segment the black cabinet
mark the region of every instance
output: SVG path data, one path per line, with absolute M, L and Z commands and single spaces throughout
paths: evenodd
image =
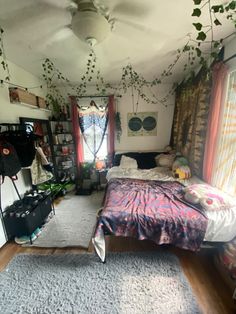
M 25 235 L 29 236 L 39 227 L 43 224 L 45 219 L 49 214 L 52 210 L 51 201 L 50 195 L 43 199 L 31 210 L 24 210 L 19 213 L 18 211 L 13 212 L 7 209 L 3 214 L 3 218 L 7 235 L 9 240 L 15 236 L 19 237 Z

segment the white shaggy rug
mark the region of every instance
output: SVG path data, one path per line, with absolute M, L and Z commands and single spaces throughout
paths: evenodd
M 96 215 L 101 205 L 104 192 L 94 192 L 88 196 L 84 196 L 68 194 L 55 208 L 55 215 L 45 226 L 42 230 L 42 232 L 38 238 L 34 241 L 32 245 L 28 244 L 23 246 L 50 247 L 69 247 L 74 246 L 79 247 L 88 248 L 94 229 L 96 221 Z
M 0 303 L 1 313 L 8 314 L 19 313 L 26 314 L 35 313 L 39 314 L 70 313 L 93 314 L 97 313 L 104 314 L 153 314 L 157 313 L 164 314 L 172 314 L 176 313 L 189 314 L 201 313 L 192 291 L 182 271 L 177 258 L 172 254 L 158 251 L 150 253 L 118 253 L 108 254 L 106 264 L 101 264 L 94 255 L 88 254 L 66 255 L 17 255 L 0 275 Z

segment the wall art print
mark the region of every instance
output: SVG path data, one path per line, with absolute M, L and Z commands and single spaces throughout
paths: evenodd
M 140 112 L 135 114 L 133 113 L 129 113 L 127 114 L 128 132 L 128 136 L 156 136 L 157 134 L 157 123 L 158 113 L 156 112 Z

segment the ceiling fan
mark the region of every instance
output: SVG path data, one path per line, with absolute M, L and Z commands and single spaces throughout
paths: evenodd
M 136 31 L 145 31 L 153 32 L 153 30 L 148 29 L 144 26 L 131 21 L 129 20 L 131 16 L 139 17 L 145 15 L 149 12 L 150 8 L 144 5 L 141 1 L 134 4 L 120 0 L 115 4 L 109 8 L 103 4 L 107 0 L 71 0 L 70 4 L 66 8 L 71 14 L 71 24 L 67 25 L 63 30 L 67 30 L 68 35 L 68 29 L 72 30 L 77 37 L 91 46 L 93 46 L 105 40 L 105 39 L 114 28 L 115 22 L 126 24 L 126 26 L 135 28 Z M 57 7 L 65 8 L 65 4 L 61 5 L 59 3 L 52 0 L 42 0 L 46 3 Z M 128 15 L 129 19 L 125 20 L 124 17 Z

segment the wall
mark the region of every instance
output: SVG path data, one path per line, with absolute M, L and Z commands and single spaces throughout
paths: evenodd
M 9 101 L 8 91 L 8 87 L 5 83 L 4 86 L 0 88 L 0 123 L 4 123 L 8 122 L 13 123 L 19 123 L 19 117 L 26 117 L 43 119 L 47 119 L 49 114 L 46 112 L 39 109 L 34 109 L 16 104 L 11 104 Z M 39 79 L 23 69 L 14 64 L 9 61 L 9 67 L 11 78 L 11 82 L 17 84 L 28 87 L 33 86 L 37 86 L 43 83 Z M 17 195 L 11 182 L 7 177 L 4 183 L 1 188 L 2 202 L 2 207 L 4 208 L 8 205 L 10 205 L 13 201 L 17 199 Z M 19 190 L 20 194 L 23 194 L 26 190 L 30 188 L 29 170 L 23 170 L 19 172 L 18 177 L 16 184 Z M 44 89 L 33 89 L 31 93 L 44 97 L 45 95 Z M 0 223 L 0 248 L 5 242 L 4 234 Z M 0 79 L 3 78 L 2 72 L 0 72 Z
M 230 57 L 236 53 L 236 38 L 234 38 L 229 42 L 225 45 L 224 60 L 225 58 L 225 60 Z M 227 64 L 230 68 L 230 70 L 235 70 L 236 68 L 236 58 L 234 58 L 228 62 L 227 63 Z
M 122 134 L 119 143 L 116 139 L 115 146 L 115 151 L 149 151 L 162 150 L 165 146 L 169 144 L 174 110 L 174 106 L 175 96 L 171 95 L 166 103 L 168 108 L 161 104 L 148 104 L 140 97 L 138 107 L 138 112 L 158 112 L 157 129 L 157 136 L 144 136 L 130 137 L 128 136 L 127 117 L 127 113 L 133 113 L 133 106 L 132 102 L 131 91 L 130 91 L 121 98 L 118 98 L 118 110 L 121 116 Z M 166 96 L 172 85 L 168 84 L 162 84 L 156 88 L 155 94 L 160 98 Z M 135 94 L 134 99 L 136 105 L 137 97 Z M 151 92 L 147 91 L 147 96 Z

